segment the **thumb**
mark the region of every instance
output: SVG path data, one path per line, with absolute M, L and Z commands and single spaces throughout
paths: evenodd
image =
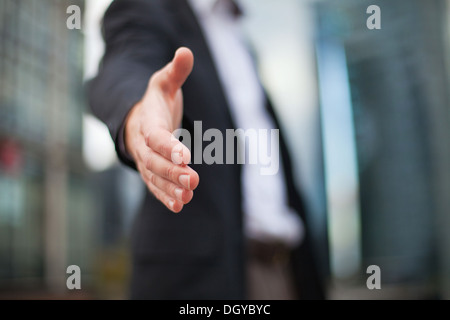
M 193 54 L 191 50 L 185 47 L 180 47 L 175 53 L 173 60 L 160 70 L 155 76 L 154 80 L 156 85 L 160 86 L 163 91 L 173 96 L 181 87 L 184 83 L 191 72 L 193 68 L 194 60 Z

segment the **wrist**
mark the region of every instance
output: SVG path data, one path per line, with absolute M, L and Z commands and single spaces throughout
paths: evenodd
M 135 159 L 135 144 L 136 138 L 139 133 L 139 124 L 138 120 L 139 118 L 137 115 L 141 106 L 141 102 L 138 102 L 131 108 L 124 122 L 124 126 L 122 134 L 123 134 L 124 148 L 125 153 L 131 158 Z

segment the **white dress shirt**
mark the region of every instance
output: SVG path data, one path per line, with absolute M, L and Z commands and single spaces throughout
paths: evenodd
M 274 129 L 274 123 L 265 108 L 266 99 L 251 57 L 246 48 L 239 19 L 232 14 L 232 3 L 228 0 L 188 0 L 196 15 L 205 36 L 231 109 L 231 114 L 237 128 L 248 129 Z M 243 165 L 242 178 L 244 221 L 246 236 L 263 241 L 281 241 L 292 246 L 300 242 L 304 234 L 303 224 L 299 216 L 287 204 L 287 196 L 280 159 L 280 169 L 276 175 L 261 175 L 260 169 L 262 164 L 248 164 L 248 157 Z

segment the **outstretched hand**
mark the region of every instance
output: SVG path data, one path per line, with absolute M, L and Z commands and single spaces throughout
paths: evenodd
M 183 206 L 191 201 L 193 197 L 193 190 L 199 185 L 199 175 L 187 165 L 191 159 L 190 150 L 174 137 L 172 133 L 180 126 L 183 112 L 183 97 L 181 88 L 192 70 L 194 61 L 193 53 L 188 49 L 183 47 L 177 50 L 172 61 L 151 76 L 147 89 L 142 99 L 133 107 L 128 116 L 125 125 L 125 142 L 127 151 L 133 158 L 145 184 L 152 194 L 174 213 L 182 210 Z

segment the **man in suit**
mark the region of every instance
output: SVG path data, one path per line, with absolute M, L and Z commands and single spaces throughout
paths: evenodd
M 237 27 L 239 8 L 230 0 L 115 0 L 106 12 L 103 23 L 105 53 L 97 76 L 90 85 L 90 103 L 94 114 L 106 123 L 114 140 L 119 158 L 125 164 L 139 171 L 148 189 L 144 202 L 132 229 L 132 264 L 131 297 L 141 299 L 320 299 L 324 297 L 322 285 L 310 246 L 310 237 L 302 200 L 295 188 L 289 156 L 281 134 L 279 142 L 281 164 L 278 174 L 262 176 L 257 166 L 246 164 L 198 163 L 192 159 L 192 151 L 202 143 L 202 137 L 194 132 L 194 122 L 201 121 L 203 131 L 216 128 L 225 138 L 227 129 L 243 128 L 272 129 L 279 127 L 275 114 L 257 78 L 251 59 L 242 42 Z M 188 131 L 193 139 L 190 150 L 172 135 L 178 127 Z M 231 156 L 236 160 L 240 150 L 243 154 L 250 152 L 237 143 Z

